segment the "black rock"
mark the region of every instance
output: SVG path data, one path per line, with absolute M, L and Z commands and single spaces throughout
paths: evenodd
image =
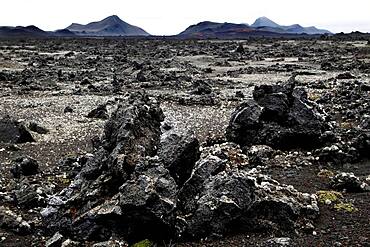
M 28 127 L 29 129 L 30 130 L 39 134 L 45 134 L 49 133 L 49 130 L 48 129 L 44 127 L 39 125 L 39 124 L 34 122 L 30 122 Z
M 246 150 L 246 152 L 248 156 L 249 164 L 254 167 L 258 166 L 262 166 L 266 164 L 269 159 L 271 159 L 274 153 L 274 151 L 271 147 L 264 145 L 255 145 L 257 146 L 252 146 L 250 149 Z
M 35 140 L 32 136 L 31 134 L 26 127 L 22 124 L 14 120 L 12 120 L 8 118 L 4 118 L 0 120 L 0 143 L 18 143 L 35 142 Z
M 242 91 L 238 91 L 235 93 L 235 97 L 240 98 L 244 98 L 245 97 Z
M 193 89 L 192 94 L 199 95 L 204 95 L 211 94 L 212 92 L 212 88 L 207 82 L 203 81 L 195 81 L 193 84 L 194 91 Z
M 73 108 L 69 106 L 66 106 L 64 110 L 64 113 L 72 113 L 73 112 Z
M 136 77 L 136 79 L 140 82 L 146 82 L 147 80 L 146 76 L 145 75 L 143 70 L 140 70 Z
M 178 193 L 178 205 L 179 211 L 177 225 L 180 235 L 186 238 L 197 238 L 211 235 L 221 236 L 234 230 L 260 230 L 275 227 L 284 232 L 294 231 L 298 215 L 305 217 L 318 217 L 317 203 L 313 197 L 306 196 L 287 186 L 280 184 L 266 176 L 250 171 L 245 171 L 235 168 L 239 161 L 235 156 L 236 149 L 228 143 L 211 147 L 203 153 L 201 158 L 196 164 L 193 173 Z
M 245 50 L 242 44 L 239 44 L 239 45 L 235 51 L 235 52 L 243 54 L 245 53 Z
M 139 239 L 152 238 L 161 239 L 165 239 L 172 235 L 174 230 L 173 228 L 175 217 L 173 213 L 176 206 L 177 192 L 177 186 L 175 181 L 172 177 L 167 169 L 155 157 L 138 164 L 135 170 L 134 176 L 120 187 L 120 192 L 119 205 L 122 211 L 122 217 L 119 224 L 125 223 L 127 228 L 126 233 L 130 238 Z
M 99 105 L 97 108 L 92 110 L 87 116 L 89 118 L 108 119 L 109 117 L 108 112 L 106 106 L 107 105 Z
M 226 134 L 227 139 L 243 146 L 260 145 L 267 145 L 279 149 L 288 149 L 301 148 L 310 149 L 322 145 L 321 135 L 329 128 L 323 118 L 315 109 L 307 99 L 307 94 L 302 89 L 296 89 L 294 83 L 289 82 L 284 84 L 256 86 L 253 95 L 254 100 L 250 100 L 243 103 L 238 107 L 232 115 Z
M 91 85 L 91 83 L 89 79 L 88 78 L 84 78 L 81 82 L 80 85 Z
M 353 139 L 353 147 L 357 149 L 361 158 L 369 158 L 370 156 L 370 151 L 369 153 L 370 147 L 370 132 L 363 132 Z
M 158 152 L 158 156 L 163 159 L 164 166 L 170 171 L 171 175 L 179 185 L 182 185 L 190 176 L 196 161 L 199 159 L 200 155 L 199 146 L 199 142 L 194 136 L 190 135 L 180 136 L 175 134 L 171 134 L 164 139 L 161 143 Z
M 352 79 L 356 78 L 355 76 L 348 72 L 343 73 L 336 76 L 338 77 L 335 78 L 340 79 Z
M 39 166 L 37 161 L 29 157 L 20 157 L 15 160 L 15 163 L 12 169 L 11 168 L 11 172 L 15 178 L 19 178 L 22 176 L 20 175 L 26 176 L 37 175 L 35 174 L 39 173 Z
M 352 173 L 340 173 L 338 174 L 332 178 L 331 177 L 330 185 L 332 188 L 340 191 L 344 190 L 347 192 L 361 192 L 370 191 L 370 187 L 367 183 L 363 182 L 357 177 Z
M 30 184 L 23 181 L 17 186 L 19 187 L 15 192 L 15 197 L 16 201 L 19 206 L 27 209 L 31 209 L 37 207 L 45 206 L 45 202 L 46 202 L 45 198 L 42 194 L 42 191 L 37 191 L 40 190 L 40 185 L 36 184 Z
M 22 235 L 26 235 L 30 233 L 31 233 L 31 227 L 29 223 L 22 219 L 22 217 L 11 210 L 10 209 L 3 206 L 0 206 L 0 228 L 3 229 L 9 230 Z
M 145 93 L 137 93 L 132 95 L 124 104 L 120 104 L 105 126 L 104 133 L 101 139 L 100 146 L 88 159 L 83 165 L 81 172 L 76 176 L 70 187 L 63 190 L 60 194 L 56 195 L 49 200 L 48 205 L 42 212 L 46 226 L 52 231 L 60 231 L 76 238 L 103 241 L 108 240 L 113 232 L 128 235 L 136 234 L 141 237 L 152 232 L 138 230 L 144 221 L 149 225 L 154 224 L 151 229 L 157 229 L 164 234 L 163 228 L 154 227 L 161 223 L 165 227 L 168 223 L 161 213 L 169 210 L 167 206 L 175 206 L 167 201 L 158 197 L 165 196 L 167 183 L 164 177 L 176 187 L 176 183 L 160 161 L 142 160 L 148 156 L 154 156 L 160 143 L 160 128 L 164 115 L 157 102 L 152 101 Z M 70 216 L 65 214 L 65 210 L 72 207 L 76 210 L 74 214 L 80 219 L 72 222 Z M 159 189 L 148 190 L 153 182 L 157 185 Z M 157 203 L 157 208 L 150 209 L 150 203 Z M 145 182 L 152 177 L 152 181 L 145 186 Z M 104 202 L 107 197 L 112 198 Z M 123 224 L 123 222 L 130 222 L 130 224 Z M 165 208 L 159 209 L 162 204 Z M 129 195 L 133 197 L 130 202 Z M 142 207 L 147 203 L 146 209 Z M 133 234 L 131 229 L 136 229 Z M 160 237 L 161 232 L 156 232 Z M 167 203 L 166 208 L 163 203 Z M 158 212 L 156 216 L 152 214 Z M 128 213 L 122 214 L 123 211 Z
M 244 230 L 267 229 L 272 228 L 284 232 L 294 232 L 294 225 L 299 223 L 298 218 L 316 217 L 318 210 L 316 197 L 300 193 L 289 186 L 280 185 L 278 182 L 260 174 L 255 170 L 247 171 L 247 158 L 236 144 L 227 143 L 204 148 L 199 160 L 199 142 L 191 135 L 180 136 L 167 134 L 161 139 L 161 123 L 164 117 L 158 103 L 142 93 L 136 93 L 120 105 L 107 122 L 98 148 L 87 160 L 70 185 L 59 193 L 50 197 L 47 207 L 41 213 L 46 229 L 52 233 L 59 231 L 67 237 L 83 241 L 106 241 L 115 236 L 121 236 L 132 242 L 144 239 L 160 240 L 198 238 L 210 236 L 219 236 L 238 229 L 242 226 Z M 249 118 L 252 126 L 254 120 Z

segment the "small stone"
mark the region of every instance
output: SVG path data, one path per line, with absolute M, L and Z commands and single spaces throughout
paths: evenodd
M 64 109 L 64 113 L 72 113 L 74 111 L 72 107 L 68 106 L 67 105 Z
M 24 176 L 29 176 L 37 174 L 39 171 L 39 166 L 37 161 L 36 160 L 29 157 L 20 157 L 15 160 L 15 164 L 11 170 L 11 172 L 15 178 L 20 178 L 22 174 Z
M 53 237 L 52 237 L 46 241 L 45 247 L 57 247 L 61 246 L 63 238 L 63 235 L 62 235 L 58 232 L 54 234 Z

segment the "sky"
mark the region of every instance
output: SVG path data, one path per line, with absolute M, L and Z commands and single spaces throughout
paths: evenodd
M 0 26 L 35 25 L 44 30 L 51 31 L 67 27 L 73 22 L 83 24 L 100 20 L 111 15 L 117 15 L 123 20 L 131 24 L 141 27 L 151 34 L 156 35 L 171 35 L 179 33 L 190 25 L 203 21 L 227 22 L 252 24 L 257 17 L 265 16 L 282 25 L 287 25 L 299 23 L 304 26 L 314 26 L 336 32 L 348 32 L 355 31 L 370 32 L 370 0 L 252 0 L 185 0 L 181 1 L 171 0 L 67 0 L 60 1 L 56 0 L 2 0 L 0 6 Z

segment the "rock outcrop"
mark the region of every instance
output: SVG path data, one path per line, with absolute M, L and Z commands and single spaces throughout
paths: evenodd
M 323 115 L 319 113 L 319 109 L 312 104 L 307 98 L 306 92 L 302 89 L 295 88 L 294 82 L 287 82 L 286 84 L 268 85 L 264 85 L 256 86 L 253 93 L 253 99 L 242 103 L 235 111 L 232 115 L 226 134 L 228 140 L 239 144 L 242 146 L 263 145 L 267 145 L 277 149 L 291 149 L 298 148 L 311 149 L 321 145 L 323 141 L 322 134 L 329 128 L 324 120 Z

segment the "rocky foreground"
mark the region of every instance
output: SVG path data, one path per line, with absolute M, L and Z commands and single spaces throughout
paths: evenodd
M 369 163 L 370 153 L 369 46 L 349 46 L 345 49 L 340 42 L 318 48 L 316 41 L 275 42 L 268 50 L 262 41 L 236 45 L 232 42 L 198 44 L 185 41 L 169 43 L 154 41 L 150 49 L 145 40 L 135 44 L 112 40 L 105 43 L 125 53 L 115 56 L 100 47 L 100 55 L 96 56 L 73 41 L 65 41 L 74 52 L 38 54 L 33 57 L 38 62 L 22 63 L 31 47 L 16 48 L 17 54 L 7 52 L 10 40 L 2 45 L 3 70 L 0 74 L 2 102 L 0 125 L 1 176 L 0 185 L 0 245 L 9 246 L 241 246 L 365 246 L 370 244 L 369 199 L 370 190 Z M 41 45 L 35 41 L 35 46 L 53 50 L 54 41 Z M 299 56 L 298 60 L 281 59 L 282 53 Z M 134 58 L 146 59 L 156 55 L 157 61 L 137 62 Z M 73 71 L 73 67 L 89 69 L 81 73 Z M 96 41 L 79 41 L 93 47 Z M 145 55 L 138 52 L 137 46 L 150 53 Z M 302 48 L 311 45 L 311 49 L 302 49 L 298 55 L 296 46 Z M 335 50 L 348 56 L 335 57 Z M 262 78 L 268 76 L 276 80 L 265 82 Z M 361 51 L 362 57 L 352 55 Z M 251 83 L 246 75 L 253 75 Z M 85 61 L 80 56 L 89 56 Z

